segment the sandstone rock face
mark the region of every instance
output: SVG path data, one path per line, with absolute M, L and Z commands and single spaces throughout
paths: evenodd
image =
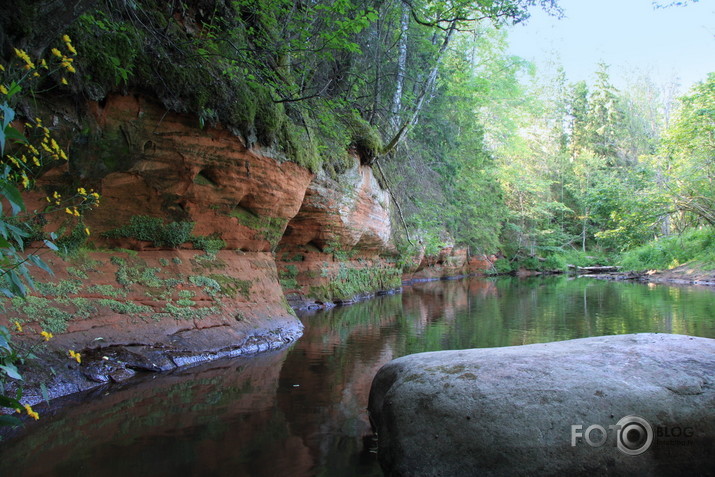
M 481 255 L 469 256 L 466 248 L 460 248 L 446 247 L 433 256 L 426 256 L 422 254 L 418 257 L 414 267 L 406 271 L 403 277 L 404 281 L 438 279 L 442 278 L 469 275 L 479 275 L 484 274 L 491 268 L 496 258 L 492 256 Z
M 378 436 L 380 461 L 387 476 L 538 475 L 715 475 L 715 361 L 715 340 L 678 335 L 638 334 L 600 337 L 515 347 L 424 353 L 399 358 L 384 366 L 374 378 L 368 410 Z
M 222 251 L 212 255 L 190 250 L 138 252 L 118 251 L 92 252 L 64 261 L 56 257 L 47 259 L 55 272 L 53 276 L 38 277 L 38 289 L 26 301 L 20 300 L 5 303 L 3 320 L 11 323 L 16 320 L 23 324 L 23 332 L 15 338 L 33 344 L 41 342 L 40 330 L 50 331 L 56 336 L 37 350 L 48 365 L 43 368 L 46 375 L 33 375 L 26 390 L 27 400 L 36 402 L 42 399 L 38 389 L 31 389 L 33 384 L 45 383 L 53 397 L 90 388 L 104 382 L 125 380 L 138 371 L 157 372 L 227 356 L 245 355 L 282 347 L 301 336 L 303 326 L 285 300 L 280 286 L 272 253 Z M 68 358 L 68 349 L 77 351 L 83 356 L 80 364 Z M 49 365 L 57 372 L 49 374 Z
M 362 165 L 356 156 L 353 167 L 336 179 L 330 178 L 324 173 L 318 174 L 307 189 L 304 201 L 298 213 L 289 222 L 276 250 L 281 282 L 292 304 L 299 307 L 317 303 L 335 302 L 344 303 L 368 296 L 380 291 L 398 289 L 401 283 L 399 273 L 391 256 L 397 254 L 391 239 L 391 226 L 388 193 L 381 188 L 369 167 Z
M 70 162 L 47 172 L 38 182 L 38 189 L 25 198 L 29 209 L 43 210 L 46 196 L 58 191 L 67 198 L 80 186 L 101 193 L 101 206 L 85 214 L 80 220 L 62 213 L 46 216 L 45 232 L 77 230 L 84 240 L 86 226 L 92 231 L 86 243 L 96 252 L 84 252 L 69 260 L 49 259 L 56 276 L 37 276 L 44 283 L 26 303 L 8 303 L 0 324 L 22 323 L 28 332 L 18 339 L 34 340 L 41 329 L 54 332 L 47 359 L 66 360 L 68 348 L 80 352 L 85 360 L 52 381 L 49 394 L 58 395 L 83 389 L 102 382 L 126 380 L 138 371 L 158 371 L 206 360 L 275 348 L 297 339 L 303 327 L 285 300 L 284 289 L 296 302 L 345 302 L 400 286 L 399 274 L 392 260 L 381 256 L 394 254 L 391 236 L 388 194 L 381 189 L 371 170 L 354 157 L 354 166 L 338 178 L 314 174 L 275 151 L 256 145 L 247 146 L 241 138 L 220 126 L 201 128 L 195 116 L 168 112 L 151 99 L 138 95 L 110 95 L 103 101 L 89 103 L 86 117 L 65 111 L 50 120 L 72 158 Z M 169 229 L 171 225 L 191 226 L 190 234 L 175 232 L 170 243 L 146 239 L 146 229 Z M 199 240 L 210 241 L 221 250 L 202 253 Z
M 71 154 L 83 154 L 88 157 L 80 163 L 81 173 L 100 181 L 98 187 L 103 197 L 103 205 L 86 218 L 99 233 L 127 223 L 132 216 L 145 215 L 164 218 L 168 220 L 195 222 L 195 235 L 218 235 L 226 242 L 227 248 L 248 251 L 270 251 L 277 244 L 289 220 L 297 214 L 313 175 L 304 168 L 259 148 L 248 149 L 238 137 L 223 129 L 217 128 L 200 129 L 195 117 L 167 112 L 157 105 L 137 96 L 111 96 L 102 104 L 93 104 L 93 115 L 102 133 L 102 140 L 90 140 L 86 147 L 74 147 Z
M 322 251 L 327 247 L 345 251 L 356 250 L 382 253 L 395 251 L 391 239 L 391 229 L 388 193 L 381 188 L 373 174 L 371 168 L 360 164 L 356 156 L 353 167 L 340 176 L 338 180 L 332 179 L 322 172 L 316 176 L 305 193 L 305 199 L 298 212 L 289 223 L 280 243 L 280 249 L 311 244 Z

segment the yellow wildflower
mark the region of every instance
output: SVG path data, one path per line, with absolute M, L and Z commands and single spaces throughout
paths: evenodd
M 65 212 L 70 215 L 74 215 L 72 211 L 70 210 L 72 209 L 66 208 L 65 207 Z
M 40 419 L 39 418 L 39 414 L 33 410 L 29 404 L 25 404 L 23 405 L 28 415 L 36 420 Z
M 78 217 L 81 215 L 77 208 L 75 207 L 73 211 L 73 214 Z
M 59 146 L 55 139 L 53 137 L 50 142 L 51 144 L 52 149 L 56 151 L 59 150 Z
M 60 152 L 60 157 L 65 160 L 68 160 L 68 158 L 64 151 L 62 149 Z
M 68 80 L 67 82 L 66 78 L 62 77 L 61 80 L 61 84 L 66 85 L 68 85 Z
M 87 196 L 86 188 L 80 187 L 77 189 L 77 193 L 82 196 Z
M 23 172 L 21 179 L 21 181 L 23 188 L 28 189 L 29 189 L 30 183 L 30 181 L 26 174 Z
M 14 48 L 15 54 L 25 62 L 25 69 L 34 69 L 35 67 L 34 63 L 31 60 L 29 56 L 25 51 L 20 49 Z
M 49 69 L 49 68 L 45 59 L 43 57 L 40 62 L 40 66 L 45 69 Z
M 28 145 L 28 149 L 35 155 L 40 155 L 39 151 L 32 145 Z
M 7 89 L 4 85 L 0 85 L 0 93 L 1 93 L 5 95 L 9 94 Z
M 71 54 L 76 55 L 77 53 L 72 44 L 71 45 L 71 40 L 69 36 L 65 34 L 62 38 L 63 42 L 64 40 L 65 45 L 70 52 Z
M 63 56 L 59 49 L 55 48 L 54 47 L 51 51 L 51 53 L 55 56 L 59 58 L 62 58 Z
M 33 156 L 32 159 L 34 165 L 39 167 L 41 165 L 39 160 L 37 156 Z
M 16 328 L 17 332 L 22 333 L 23 331 L 23 329 L 21 325 L 18 321 L 14 321 L 14 324 Z
M 66 67 L 66 70 L 70 73 L 75 73 L 76 71 L 74 67 L 70 64 Z
M 85 230 L 86 235 L 88 236 L 90 235 L 90 231 L 88 227 L 85 227 L 84 232 Z
M 5 71 L 5 69 L 3 65 L 1 63 L 0 65 L 0 72 Z
M 71 358 L 75 359 L 78 363 L 81 363 L 81 355 L 73 350 L 69 350 L 69 354 Z
M 40 74 L 35 71 L 33 74 L 33 77 L 40 77 Z
M 53 334 L 50 332 L 45 331 L 43 330 L 40 334 L 44 337 L 45 341 L 49 341 L 52 337 L 53 339 Z
M 47 143 L 44 142 L 42 143 L 41 144 L 42 147 L 46 152 L 51 153 L 53 152 L 47 144 Z

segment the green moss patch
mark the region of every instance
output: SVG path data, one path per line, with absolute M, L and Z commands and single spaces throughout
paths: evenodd
M 389 267 L 356 267 L 349 263 L 341 263 L 338 272 L 333 276 L 327 272 L 326 274 L 329 279 L 325 285 L 311 286 L 309 295 L 323 301 L 351 301 L 358 297 L 374 293 L 378 291 L 395 289 L 401 286 L 401 279 L 402 275 L 400 269 Z

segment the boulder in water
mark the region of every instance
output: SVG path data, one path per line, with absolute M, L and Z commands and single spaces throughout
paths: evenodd
M 388 476 L 543 475 L 580 475 L 593 472 L 611 475 L 715 475 L 715 353 L 715 339 L 665 334 L 630 334 L 510 347 L 422 353 L 403 357 L 384 365 L 373 380 L 369 405 L 370 416 L 378 436 L 378 459 Z

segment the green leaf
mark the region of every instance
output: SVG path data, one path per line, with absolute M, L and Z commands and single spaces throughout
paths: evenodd
M 29 255 L 28 260 L 41 269 L 52 275 L 53 275 L 53 271 L 51 269 L 39 256 L 35 255 Z
M 22 89 L 21 85 L 14 81 L 9 85 L 7 97 L 10 98 L 21 91 Z
M 11 126 L 8 126 L 5 131 L 6 138 L 14 140 L 16 142 L 27 144 L 28 142 L 27 138 L 15 128 Z
M 46 246 L 53 251 L 57 251 L 59 250 L 57 246 L 52 242 L 48 240 L 43 240 L 43 241 L 45 245 Z
M 7 351 L 12 351 L 9 341 L 5 335 L 4 334 L 0 334 L 0 349 L 3 349 Z
M 0 105 L 0 110 L 3 114 L 2 127 L 3 132 L 8 126 L 15 118 L 15 111 L 5 102 Z
M 4 395 L 5 394 L 0 394 L 0 407 L 11 408 L 16 409 L 20 409 L 23 407 L 22 406 L 18 399 L 14 399 Z
M 4 196 L 10 203 L 12 210 L 12 215 L 16 215 L 20 212 L 25 210 L 24 202 L 20 193 L 18 189 L 6 180 L 0 180 L 0 195 Z
M 40 386 L 41 393 L 43 398 L 48 405 L 49 403 L 49 394 L 47 389 L 44 383 L 41 383 Z
M 0 415 L 0 426 L 21 426 L 22 422 L 18 417 L 10 415 Z
M 19 373 L 15 365 L 13 364 L 8 364 L 4 365 L 0 365 L 0 370 L 4 371 L 7 376 L 13 379 L 21 380 L 23 379 L 21 375 Z
M 13 270 L 10 270 L 7 274 L 10 279 L 10 283 L 11 287 L 10 289 L 14 294 L 22 296 L 26 296 L 27 292 L 26 286 L 22 282 L 19 275 Z

